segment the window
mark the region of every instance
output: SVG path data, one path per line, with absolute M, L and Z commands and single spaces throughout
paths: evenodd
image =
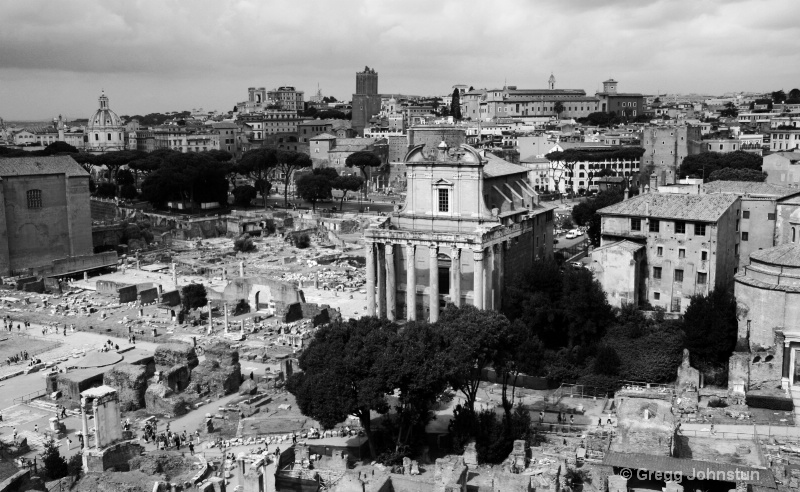
M 449 189 L 444 188 L 440 188 L 438 191 L 438 212 L 449 212 Z
M 697 272 L 697 284 L 701 285 L 705 285 L 707 282 L 707 273 L 703 273 L 699 272 L 698 274 Z
M 672 299 L 671 311 L 674 312 L 680 312 L 681 306 L 681 301 L 679 297 L 676 297 Z
M 742 232 L 742 241 L 748 241 L 749 235 L 749 233 L 747 232 Z
M 706 224 L 696 223 L 694 225 L 694 232 L 696 236 L 705 236 L 706 234 Z
M 675 224 L 675 233 L 678 234 L 685 234 L 686 223 L 681 221 L 676 221 Z
M 660 300 L 660 293 L 658 292 L 654 292 L 653 296 L 654 298 L 654 300 Z
M 681 248 L 680 248 L 678 252 L 678 256 L 680 260 L 681 259 L 685 258 L 685 249 Z
M 702 251 L 701 254 L 701 261 L 707 261 L 708 257 L 708 252 L 706 251 Z
M 42 208 L 41 190 L 34 189 L 26 191 L 27 203 L 28 208 Z
M 660 267 L 654 267 L 653 270 L 653 278 L 656 279 L 661 279 L 662 275 L 662 268 Z
M 742 214 L 742 218 L 745 219 L 749 219 L 750 215 L 750 212 L 748 211 L 743 211 Z
M 651 219 L 649 222 L 649 231 L 652 232 L 659 232 L 659 222 L 660 221 Z
M 776 214 L 774 213 L 768 213 L 768 220 L 776 220 Z
M 674 274 L 674 281 L 677 282 L 682 282 L 683 280 L 684 274 L 683 276 L 684 272 L 682 269 L 675 269 Z
M 657 256 L 663 256 L 663 247 L 659 246 L 657 248 Z

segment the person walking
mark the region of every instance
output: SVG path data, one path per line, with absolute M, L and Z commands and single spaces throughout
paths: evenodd
M 188 447 L 192 456 L 194 455 L 194 445 L 190 442 L 188 445 Z

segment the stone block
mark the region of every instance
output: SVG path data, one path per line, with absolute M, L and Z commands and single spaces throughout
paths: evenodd
M 33 276 L 29 277 L 23 277 L 19 279 L 15 282 L 15 286 L 16 290 L 23 290 L 23 288 L 25 284 L 37 281 L 37 277 Z
M 678 367 L 676 385 L 679 394 L 684 391 L 697 391 L 700 387 L 700 374 L 698 370 L 690 366 L 689 349 L 684 349 L 682 365 Z
M 239 354 L 237 349 L 231 349 L 229 344 L 222 342 L 217 342 L 205 348 L 204 354 L 206 359 L 210 359 L 217 360 L 222 365 L 230 365 L 239 363 Z
M 172 291 L 164 292 L 161 295 L 161 303 L 170 306 L 175 306 L 180 305 L 181 301 L 180 294 L 176 289 Z
M 241 382 L 241 367 L 238 363 L 230 365 L 222 365 L 215 359 L 206 359 L 192 371 L 192 388 L 198 388 L 202 391 L 209 389 L 213 394 L 221 391 L 227 394 L 237 391 Z
M 138 365 L 134 365 L 126 363 L 122 363 L 115 366 L 103 375 L 103 384 L 111 387 L 117 390 L 120 408 L 121 411 L 129 411 L 144 408 L 145 404 L 145 392 L 147 388 L 148 380 L 148 375 L 147 366 Z
M 35 280 L 37 281 L 27 282 L 22 286 L 22 290 L 26 292 L 44 293 L 45 289 L 44 282 L 43 280 Z
M 122 287 L 118 288 L 119 302 L 124 303 L 135 302 L 137 299 L 137 290 L 135 285 Z
M 464 463 L 470 468 L 477 467 L 478 463 L 476 445 L 473 440 L 466 445 L 465 450 L 463 455 L 464 459 Z
M 239 395 L 254 395 L 257 391 L 257 384 L 252 380 L 248 378 L 240 385 L 239 390 Z
M 628 479 L 620 475 L 612 475 L 608 477 L 608 492 L 627 492 L 628 490 L 627 486 L 628 482 Z
M 139 294 L 139 301 L 144 304 L 148 304 L 154 302 L 158 299 L 158 290 L 155 288 L 149 288 L 151 289 L 142 290 Z
M 176 392 L 180 392 L 184 390 L 189 386 L 190 378 L 190 373 L 189 369 L 186 365 L 180 364 L 171 367 L 162 372 L 162 376 L 163 380 L 172 391 Z

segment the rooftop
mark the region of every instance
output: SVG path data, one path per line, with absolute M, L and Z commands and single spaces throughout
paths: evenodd
M 641 249 L 646 247 L 642 244 L 631 241 L 625 240 L 621 240 L 611 243 L 596 248 L 592 251 L 598 251 L 606 249 L 617 248 L 625 250 L 634 253 Z
M 85 171 L 71 156 L 61 155 L 63 156 L 22 157 L 4 158 L 0 158 L 0 177 L 17 176 L 41 175 L 64 174 L 68 177 L 89 176 L 89 172 Z
M 689 220 L 705 222 L 715 222 L 738 200 L 738 196 L 731 194 L 692 195 L 652 193 L 646 193 L 598 210 L 601 215 L 615 215 L 648 217 L 660 219 L 670 219 Z
M 527 174 L 529 170 L 523 166 L 509 162 L 496 156 L 490 152 L 485 152 L 484 157 L 487 161 L 483 168 L 485 177 L 497 177 L 521 173 Z
M 754 195 L 776 197 L 782 198 L 799 192 L 796 188 L 760 182 L 740 181 L 725 181 L 720 180 L 703 184 L 703 192 L 707 194 L 728 193 L 739 195 Z
M 800 267 L 800 245 L 793 243 L 789 243 L 767 249 L 752 252 L 750 256 L 751 260 L 763 263 L 773 264 L 782 266 L 795 267 Z

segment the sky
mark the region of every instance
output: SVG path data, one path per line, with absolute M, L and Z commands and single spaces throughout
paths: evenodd
M 558 88 L 577 88 L 593 94 L 607 78 L 617 79 L 619 92 L 720 94 L 731 91 L 768 91 L 800 87 L 800 0 L 459 0 L 146 0 L 4 0 L 0 16 L 0 117 L 9 120 L 49 119 L 61 114 L 68 118 L 89 118 L 97 108 L 101 89 L 109 96 L 111 109 L 120 115 L 200 109 L 228 111 L 247 98 L 247 87 L 293 86 L 305 91 L 306 101 L 320 87 L 323 94 L 349 101 L 355 88 L 355 73 L 368 66 L 379 72 L 379 92 L 445 96 L 455 84 L 492 88 L 506 84 L 524 88 L 544 88 L 552 71 Z

